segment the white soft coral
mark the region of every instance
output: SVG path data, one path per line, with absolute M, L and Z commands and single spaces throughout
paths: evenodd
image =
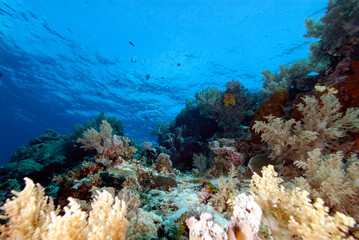
M 101 125 L 100 126 L 100 132 L 93 128 L 91 128 L 87 130 L 83 133 L 83 137 L 78 139 L 77 142 L 82 144 L 81 148 L 90 149 L 95 149 L 100 153 L 102 153 L 104 149 L 110 145 L 111 145 L 112 141 L 111 142 L 112 130 L 113 130 L 110 124 L 105 120 L 103 120 Z
M 280 184 L 283 180 L 278 178 L 273 166 L 270 165 L 263 168 L 261 177 L 255 173 L 251 182 L 251 189 L 255 200 L 263 210 L 264 221 L 270 228 L 275 239 L 290 239 L 292 235 L 296 235 L 305 240 L 338 239 L 344 238 L 349 227 L 353 227 L 355 223 L 354 219 L 341 213 L 337 212 L 333 215 L 329 215 L 329 208 L 325 206 L 323 200 L 319 198 L 312 202 L 307 191 L 297 188 L 290 190 L 286 189 Z
M 333 95 L 329 93 L 321 96 L 319 100 L 312 96 L 306 96 L 302 98 L 304 102 L 297 105 L 299 111 L 303 117 L 300 122 L 293 119 L 284 122 L 281 118 L 270 116 L 266 117 L 269 122 L 257 121 L 253 127 L 256 133 L 261 132 L 262 140 L 268 143 L 271 153 L 269 156 L 273 159 L 298 160 L 303 158 L 307 152 L 316 148 L 333 149 L 335 145 L 335 141 L 346 136 L 348 132 L 354 132 L 359 130 L 359 108 L 349 108 L 344 115 L 341 111 L 341 106 L 337 98 Z
M 308 158 L 304 161 L 296 161 L 295 165 L 305 170 L 304 176 L 296 179 L 298 186 L 302 189 L 304 189 L 311 193 L 311 196 L 316 198 L 319 197 L 323 199 L 326 203 L 329 206 L 333 209 L 355 217 L 357 219 L 359 219 L 359 186 L 356 185 L 359 180 L 359 161 L 355 154 L 347 160 L 343 162 L 343 152 L 337 152 L 336 154 L 324 155 L 323 156 L 320 149 L 316 149 L 308 153 Z
M 313 97 L 305 96 L 302 98 L 305 104 L 301 103 L 297 106 L 299 110 L 303 116 L 302 121 L 304 130 L 318 133 L 317 138 L 314 144 L 312 144 L 314 148 L 321 147 L 319 148 L 324 148 L 324 143 L 329 141 L 327 140 L 336 140 L 344 137 L 350 131 L 357 131 L 359 128 L 359 108 L 348 108 L 344 115 L 341 111 L 341 106 L 337 98 L 333 94 L 328 93 L 321 96 L 319 101 Z

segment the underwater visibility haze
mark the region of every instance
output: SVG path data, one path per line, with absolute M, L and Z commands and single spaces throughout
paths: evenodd
M 139 140 L 155 141 L 150 132 L 155 123 L 172 121 L 185 105 L 188 98 L 193 98 L 196 92 L 209 87 L 224 89 L 225 83 L 233 79 L 238 80 L 251 91 L 259 91 L 262 85 L 261 74 L 262 69 L 277 71 L 279 64 L 286 64 L 308 56 L 310 40 L 302 37 L 305 32 L 304 21 L 306 17 L 323 17 L 326 4 L 325 0 L 305 1 L 161 1 L 72 1 L 50 2 L 5 0 L 0 3 L 1 28 L 0 33 L 0 72 L 1 106 L 0 123 L 1 135 L 0 159 L 3 164 L 17 148 L 50 128 L 62 133 L 72 132 L 72 125 L 92 118 L 103 110 L 109 115 L 118 117 L 124 122 L 126 134 Z
M 97 239 L 246 240 L 318 240 L 359 239 L 359 0 L 81 0 L 44 1 L 32 0 L 1 0 L 0 6 L 0 239 L 75 240 Z

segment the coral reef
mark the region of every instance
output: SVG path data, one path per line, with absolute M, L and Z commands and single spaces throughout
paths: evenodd
M 50 130 L 17 150 L 9 163 L 0 168 L 1 239 L 231 239 L 308 239 L 353 239 L 359 236 L 359 204 L 359 90 L 358 0 L 338 0 L 328 2 L 327 14 L 318 22 L 313 19 L 306 19 L 307 37 L 319 38 L 318 42 L 313 44 L 311 55 L 306 59 L 280 66 L 278 74 L 263 69 L 263 87 L 260 93 L 251 93 L 237 80 L 226 82 L 224 91 L 214 88 L 208 88 L 196 93 L 195 98 L 190 100 L 172 123 L 160 123 L 152 130 L 158 137 L 159 146 L 148 142 L 137 142 L 124 136 L 122 121 L 105 116 L 104 111 L 92 121 L 87 121 L 83 126 L 75 124 L 73 134 L 62 135 Z M 26 184 L 22 191 L 24 176 Z

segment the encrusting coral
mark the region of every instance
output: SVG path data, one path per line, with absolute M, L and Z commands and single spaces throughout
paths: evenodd
M 6 202 L 0 209 L 5 211 L 5 215 L 1 215 L 1 219 L 8 219 L 8 223 L 1 225 L 0 232 L 1 230 L 0 239 L 29 239 L 33 240 L 48 239 L 56 240 L 69 239 L 83 240 L 90 239 L 94 240 L 105 239 L 114 239 L 125 240 L 128 222 L 126 218 L 126 208 L 125 203 L 118 198 L 114 198 L 109 192 L 105 191 L 99 192 L 91 205 L 93 210 L 89 213 L 82 211 L 80 206 L 74 198 L 69 198 L 70 204 L 64 208 L 65 214 L 61 217 L 58 210 L 54 210 L 52 199 L 46 196 L 43 188 L 38 184 L 35 186 L 31 179 L 25 178 L 26 186 L 23 191 L 19 192 L 13 191 L 14 197 Z
M 317 240 L 340 239 L 344 237 L 349 227 L 353 227 L 355 222 L 354 219 L 341 213 L 337 212 L 333 215 L 329 215 L 329 208 L 325 206 L 323 200 L 318 197 L 313 203 L 308 196 L 310 194 L 304 190 L 303 191 L 298 188 L 288 191 L 280 184 L 284 181 L 278 177 L 272 165 L 262 168 L 262 178 L 255 173 L 251 182 L 251 189 L 255 200 L 259 205 L 263 212 L 264 221 L 271 230 L 274 239 L 290 239 L 294 234 L 300 237 L 304 240 Z

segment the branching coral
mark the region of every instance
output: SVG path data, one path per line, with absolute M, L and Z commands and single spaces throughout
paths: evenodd
M 78 139 L 77 142 L 82 144 L 81 148 L 91 149 L 95 149 L 100 153 L 102 153 L 105 146 L 111 144 L 111 138 L 112 128 L 110 124 L 105 120 L 103 120 L 101 125 L 100 126 L 100 132 L 93 128 L 91 128 L 87 130 L 83 133 L 83 137 Z
M 114 198 L 108 191 L 99 192 L 92 204 L 92 211 L 88 214 L 81 210 L 80 206 L 74 198 L 69 198 L 70 204 L 64 209 L 65 213 L 62 217 L 54 208 L 51 198 L 44 196 L 44 189 L 39 185 L 35 186 L 31 179 L 25 178 L 26 186 L 24 190 L 19 193 L 14 191 L 15 196 L 6 202 L 2 208 L 6 213 L 0 217 L 9 220 L 7 224 L 1 226 L 1 239 L 53 239 L 75 239 L 79 240 L 94 239 L 125 239 L 128 224 L 128 220 L 125 218 L 126 214 L 126 208 L 124 203 L 118 198 Z
M 218 126 L 224 129 L 225 132 L 233 133 L 243 131 L 242 126 L 242 122 L 245 117 L 250 113 L 254 105 L 254 102 L 249 93 L 247 89 L 242 86 L 238 81 L 233 81 L 226 85 L 227 89 L 222 95 L 220 101 L 215 104 L 214 111 L 215 118 L 218 123 Z
M 199 111 L 201 116 L 206 117 L 213 118 L 214 107 L 218 100 L 220 99 L 222 92 L 216 88 L 208 88 L 203 90 L 196 93 L 195 95 L 196 101 L 195 101 L 198 106 Z
M 83 125 L 77 124 L 73 125 L 73 127 L 74 131 L 66 136 L 67 139 L 72 142 L 76 142 L 77 139 L 82 136 L 85 131 L 91 128 L 94 128 L 95 130 L 99 130 L 100 126 L 102 123 L 102 121 L 106 120 L 111 126 L 113 130 L 113 134 L 119 135 L 120 136 L 124 135 L 124 126 L 123 122 L 115 117 L 106 117 L 106 116 L 104 111 L 103 111 L 91 121 L 86 121 Z
M 301 122 L 291 119 L 285 122 L 282 119 L 271 116 L 266 117 L 269 122 L 257 121 L 253 126 L 256 133 L 262 132 L 261 136 L 263 141 L 267 142 L 272 152 L 269 156 L 273 159 L 283 159 L 292 161 L 304 158 L 306 153 L 316 148 L 322 148 L 326 150 L 332 150 L 336 148 L 337 140 L 346 136 L 350 132 L 355 132 L 359 130 L 359 108 L 348 108 L 344 115 L 341 111 L 341 106 L 337 98 L 333 95 L 329 93 L 321 96 L 320 101 L 314 97 L 306 96 L 302 98 L 303 102 L 297 105 L 298 109 L 302 116 Z
M 309 150 L 309 143 L 315 140 L 317 134 L 314 132 L 304 131 L 300 121 L 295 121 L 293 118 L 285 122 L 280 118 L 269 115 L 271 116 L 265 117 L 268 123 L 261 121 L 257 121 L 253 126 L 256 133 L 261 132 L 262 141 L 267 142 L 270 150 L 271 150 L 269 157 L 273 159 L 279 158 L 280 159 L 291 159 L 291 157 L 298 157 L 297 153 L 305 152 Z
M 314 147 L 320 147 L 325 148 L 324 143 L 329 143 L 325 140 L 336 140 L 345 136 L 348 132 L 353 131 L 357 131 L 359 128 L 359 108 L 347 108 L 345 115 L 341 111 L 341 105 L 336 97 L 332 94 L 328 93 L 320 97 L 321 102 L 316 99 L 317 98 L 306 96 L 302 98 L 305 104 L 301 103 L 297 105 L 299 110 L 303 116 L 302 120 L 304 124 L 304 129 L 313 132 L 317 132 L 318 134 L 317 138 L 313 144 Z
M 89 129 L 84 132 L 83 137 L 78 139 L 77 142 L 82 144 L 81 148 L 90 149 L 96 149 L 100 154 L 99 158 L 104 158 L 115 159 L 120 157 L 126 160 L 131 159 L 136 152 L 137 151 L 135 147 L 129 145 L 130 140 L 127 137 L 114 135 L 112 137 L 112 128 L 110 124 L 105 120 L 103 120 L 100 126 L 100 132 L 96 131 L 93 127 Z
M 237 180 L 238 173 L 235 167 L 232 165 L 227 180 L 223 177 L 221 177 L 217 180 L 216 184 L 218 185 L 219 190 L 218 192 L 214 194 L 212 198 L 210 198 L 209 203 L 216 211 L 221 213 L 226 211 L 230 208 L 229 204 L 234 198 L 238 193 L 237 187 L 238 179 Z
M 324 202 L 319 197 L 313 204 L 308 197 L 309 194 L 306 190 L 302 191 L 298 188 L 288 191 L 280 184 L 283 180 L 277 177 L 277 174 L 274 170 L 273 166 L 269 165 L 268 167 L 264 167 L 262 171 L 262 177 L 256 174 L 252 178 L 251 187 L 255 201 L 259 204 L 263 211 L 263 215 L 265 222 L 270 228 L 275 239 L 290 239 L 292 235 L 296 235 L 305 240 L 316 240 L 339 239 L 343 238 L 348 230 L 348 227 L 352 227 L 355 223 L 354 219 L 341 213 L 337 212 L 333 216 L 329 215 L 329 208 L 324 206 Z
M 299 187 L 306 190 L 311 193 L 311 196 L 316 198 L 319 197 L 323 199 L 330 207 L 349 215 L 359 217 L 359 161 L 355 155 L 346 161 L 346 166 L 343 162 L 343 154 L 341 151 L 334 154 L 323 156 L 320 149 L 316 149 L 308 153 L 308 158 L 304 161 L 296 161 L 295 165 L 305 170 L 304 177 L 296 179 Z
M 214 105 L 221 96 L 222 92 L 216 88 L 207 88 L 207 89 L 200 91 L 195 94 L 196 102 L 199 105 L 201 105 L 209 107 L 213 107 Z

